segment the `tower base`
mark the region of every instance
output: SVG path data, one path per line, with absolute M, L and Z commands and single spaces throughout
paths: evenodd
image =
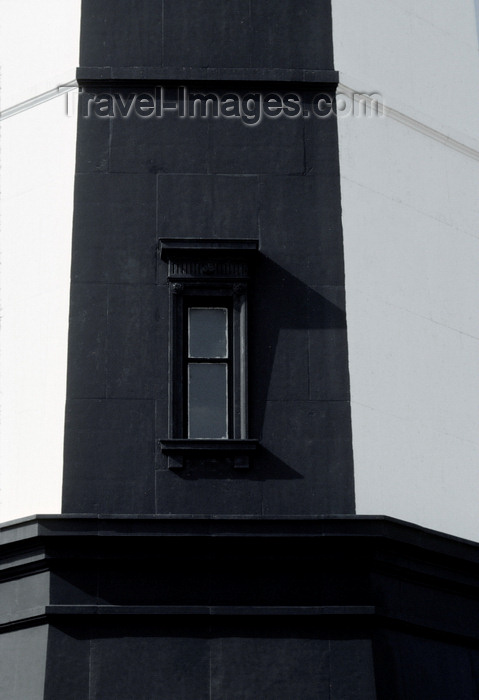
M 40 516 L 5 524 L 2 528 L 1 696 L 10 700 L 49 699 L 144 700 L 312 699 L 477 699 L 479 676 L 479 546 L 388 518 L 361 516 L 303 518 L 78 516 Z

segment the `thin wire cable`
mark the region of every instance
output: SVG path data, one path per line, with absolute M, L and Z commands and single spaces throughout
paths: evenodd
M 6 109 L 0 112 L 0 121 L 1 121 L 33 108 L 37 106 L 79 88 L 75 79 L 69 82 L 56 87 L 50 90 L 35 96 Z

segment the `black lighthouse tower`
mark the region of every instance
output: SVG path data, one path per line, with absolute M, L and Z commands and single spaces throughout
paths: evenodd
M 333 62 L 330 0 L 100 0 L 83 0 L 70 319 L 62 515 L 27 519 L 3 528 L 5 611 L 2 622 L 5 666 L 4 700 L 232 700 L 475 699 L 479 690 L 479 550 L 472 544 L 390 519 L 355 514 L 338 145 L 334 100 L 338 78 Z

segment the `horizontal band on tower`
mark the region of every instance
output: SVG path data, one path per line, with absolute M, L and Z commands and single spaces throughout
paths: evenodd
M 77 69 L 77 80 L 79 85 L 105 80 L 111 82 L 140 81 L 160 83 L 168 81 L 175 82 L 191 81 L 234 82 L 296 83 L 316 85 L 321 84 L 329 84 L 336 86 L 339 81 L 339 72 L 331 70 L 276 69 L 250 68 L 214 68 L 139 66 L 124 67 L 108 66 L 82 66 Z

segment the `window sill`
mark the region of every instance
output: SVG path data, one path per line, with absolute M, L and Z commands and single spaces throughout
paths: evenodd
M 180 439 L 163 439 L 158 441 L 162 452 L 168 456 L 168 469 L 181 469 L 184 465 L 184 458 L 202 459 L 227 457 L 232 459 L 234 468 L 249 468 L 249 456 L 257 450 L 260 441 L 253 439 Z

